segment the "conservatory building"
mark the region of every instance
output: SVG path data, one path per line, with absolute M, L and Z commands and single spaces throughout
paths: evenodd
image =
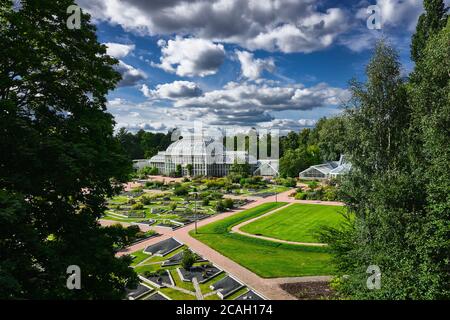
M 141 168 L 147 166 L 158 168 L 159 174 L 169 175 L 177 170 L 177 167 L 181 166 L 183 176 L 189 175 L 189 170 L 192 176 L 212 176 L 219 177 L 227 175 L 231 167 L 235 163 L 245 163 L 249 164 L 251 172 L 263 175 L 278 175 L 278 160 L 271 160 L 271 165 L 267 166 L 267 160 L 258 161 L 256 158 L 245 151 L 228 151 L 223 144 L 210 137 L 206 137 L 201 135 L 191 135 L 174 142 L 164 151 L 158 152 L 158 154 L 149 159 L 143 160 L 135 160 L 134 163 L 135 168 Z
M 299 173 L 299 178 L 304 179 L 319 180 L 335 178 L 341 175 L 343 175 L 349 172 L 351 168 L 351 164 L 347 161 L 344 155 L 341 155 L 339 161 L 331 161 L 318 165 L 314 165 Z

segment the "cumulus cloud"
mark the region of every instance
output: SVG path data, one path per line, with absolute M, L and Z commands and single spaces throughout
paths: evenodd
M 122 58 L 126 56 L 135 49 L 135 45 L 133 44 L 128 44 L 130 45 L 124 44 L 115 43 L 107 42 L 109 43 L 104 43 L 107 47 L 107 54 L 116 58 Z
M 296 23 L 289 23 L 281 25 L 264 32 L 261 32 L 255 37 L 246 41 L 246 47 L 253 49 L 264 49 L 270 51 L 279 51 L 287 53 L 297 52 L 310 53 L 316 51 L 321 50 L 330 46 L 338 35 L 343 33 L 348 29 L 347 20 L 347 16 L 343 10 L 337 8 L 327 9 L 326 13 L 313 13 Z
M 415 29 L 418 19 L 418 18 L 423 11 L 423 2 L 415 0 L 377 0 L 376 4 L 380 7 L 381 11 L 381 15 L 382 25 L 387 26 L 395 27 L 400 26 L 409 30 L 409 31 L 413 31 Z
M 296 120 L 292 119 L 273 119 L 272 121 L 259 123 L 258 126 L 268 129 L 277 129 L 281 131 L 282 132 L 290 131 L 295 130 L 293 131 L 298 131 L 303 128 L 309 127 L 313 127 L 316 123 L 317 121 L 313 119 L 300 119 Z
M 271 1 L 247 0 L 160 0 L 153 1 L 141 0 L 78 0 L 77 2 L 97 19 L 120 25 L 126 30 L 148 35 L 169 35 L 176 34 L 191 35 L 200 38 L 236 44 L 251 50 L 260 49 L 287 52 L 311 52 L 323 49 L 331 45 L 336 37 L 347 30 L 349 17 L 344 10 L 337 8 L 322 10 L 316 0 L 275 0 Z
M 212 110 L 251 110 L 260 109 L 265 111 L 308 110 L 327 105 L 337 105 L 348 98 L 348 94 L 347 90 L 330 86 L 324 83 L 321 83 L 311 87 L 305 87 L 302 85 L 289 85 L 283 86 L 275 85 L 246 83 L 240 84 L 233 82 L 229 82 L 223 89 L 206 92 L 202 96 L 198 97 L 180 100 L 174 103 L 174 107 L 191 108 L 206 108 Z
M 162 69 L 168 72 L 175 73 L 180 76 L 186 76 L 190 77 L 197 76 L 203 77 L 209 75 L 215 74 L 225 59 L 225 51 L 223 45 L 216 44 L 208 40 L 201 39 L 176 37 L 174 40 L 164 41 L 158 41 L 158 45 L 160 46 L 162 55 L 159 64 L 153 63 L 153 65 Z
M 261 75 L 264 70 L 271 72 L 275 71 L 275 64 L 273 58 L 263 59 L 254 59 L 254 55 L 251 53 L 246 51 L 242 51 L 236 50 L 236 54 L 241 65 L 241 71 L 243 76 L 249 79 L 254 80 L 258 79 Z
M 132 66 L 127 64 L 122 61 L 119 61 L 119 64 L 115 67 L 117 71 L 121 74 L 122 78 L 118 85 L 120 87 L 133 86 L 135 85 L 142 80 L 146 79 L 147 77 L 146 73 L 139 69 L 137 69 Z
M 309 87 L 300 84 L 290 85 L 282 85 L 275 83 L 257 82 L 239 84 L 233 82 L 229 83 L 221 89 L 209 91 L 195 97 L 187 97 L 179 93 L 185 90 L 179 88 L 189 88 L 195 91 L 195 84 L 188 82 L 170 83 L 158 86 L 154 90 L 144 87 L 149 100 L 141 103 L 133 103 L 118 99 L 113 100 L 108 103 L 108 109 L 116 118 L 118 123 L 134 124 L 134 128 L 143 127 L 142 123 L 164 123 L 168 128 L 179 127 L 190 127 L 194 121 L 201 121 L 208 126 L 218 128 L 237 126 L 245 128 L 255 126 L 296 130 L 314 125 L 314 120 L 306 119 L 275 119 L 274 115 L 281 111 L 291 110 L 298 111 L 335 106 L 349 98 L 347 90 L 330 86 L 324 83 Z M 170 105 L 158 105 L 158 99 L 169 99 Z
M 187 98 L 200 96 L 202 93 L 201 89 L 196 83 L 187 81 L 175 81 L 171 83 L 160 84 L 156 86 L 155 90 L 149 89 L 147 85 L 144 84 L 141 89 L 141 91 L 147 98 L 156 99 L 172 99 L 174 100 L 182 98 Z

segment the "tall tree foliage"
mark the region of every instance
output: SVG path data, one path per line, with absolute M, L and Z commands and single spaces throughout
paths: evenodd
M 74 2 L 67 0 L 44 1 L 22 0 L 20 10 L 12 10 L 12 1 L 2 1 L 0 12 L 0 122 L 1 133 L 0 150 L 0 298 L 121 298 L 124 294 L 124 287 L 136 281 L 135 274 L 129 267 L 129 258 L 115 258 L 114 244 L 121 241 L 120 234 L 99 226 L 97 219 L 105 209 L 104 204 L 105 196 L 112 196 L 131 170 L 131 164 L 124 154 L 118 142 L 113 136 L 113 118 L 106 110 L 106 93 L 114 88 L 121 76 L 112 68 L 118 61 L 106 55 L 106 47 L 98 43 L 94 26 L 89 23 L 89 16 L 83 14 L 81 29 L 70 30 L 66 27 L 67 9 Z M 81 267 L 81 290 L 67 290 L 66 285 L 66 268 L 72 264 Z
M 426 12 L 422 17 L 412 44 L 412 52 L 420 47 L 420 54 L 416 56 L 416 65 L 409 83 L 403 84 L 399 76 L 399 63 L 393 50 L 380 43 L 367 70 L 367 84 L 352 84 L 353 106 L 348 112 L 348 127 L 347 152 L 353 165 L 352 173 L 343 181 L 341 190 L 351 215 L 343 229 L 329 229 L 324 234 L 324 241 L 330 242 L 340 274 L 347 276 L 340 287 L 345 296 L 360 298 L 403 299 L 450 299 L 450 146 L 450 22 L 442 10 L 443 1 L 425 1 Z M 366 270 L 369 265 L 379 265 L 382 275 L 381 290 L 369 290 L 366 285 L 367 276 Z M 422 44 L 418 45 L 418 34 L 425 34 Z
M 414 186 L 410 178 L 405 147 L 408 143 L 408 121 L 410 110 L 408 106 L 405 85 L 400 76 L 400 65 L 396 51 L 382 40 L 377 44 L 374 55 L 367 67 L 367 82 L 363 83 L 352 81 L 350 89 L 353 97 L 346 111 L 347 119 L 346 154 L 353 166 L 351 173 L 341 185 L 341 192 L 351 215 L 343 231 L 329 230 L 324 237 L 334 252 L 340 274 L 349 276 L 341 288 L 344 294 L 358 298 L 405 298 L 405 292 L 400 289 L 410 284 L 414 274 L 407 273 L 411 266 L 409 256 L 411 252 L 406 241 L 408 221 L 415 202 Z M 366 285 L 367 269 L 370 265 L 377 265 L 381 268 L 383 282 L 381 290 L 369 290 Z
M 447 8 L 442 0 L 424 0 L 424 5 L 425 13 L 420 16 L 417 26 L 415 34 L 413 35 L 411 47 L 411 57 L 416 63 L 419 62 L 422 57 L 422 52 L 425 47 L 429 38 L 434 34 L 440 31 L 446 24 L 446 16 Z
M 425 201 L 421 214 L 417 216 L 415 227 L 415 233 L 411 238 L 417 247 L 417 257 L 421 263 L 417 269 L 418 287 L 423 288 L 423 293 L 420 297 L 444 299 L 450 299 L 450 154 L 450 19 L 447 18 L 447 24 L 444 29 L 431 36 L 422 52 L 423 57 L 416 65 L 414 72 L 415 79 L 420 79 L 412 82 L 409 88 L 409 95 L 413 118 L 411 130 L 418 145 L 412 158 L 418 175 L 422 178 Z
M 120 128 L 116 135 L 122 146 L 125 151 L 130 159 L 137 159 L 150 158 L 155 155 L 158 151 L 162 151 L 167 149 L 167 148 L 172 142 L 171 140 L 173 131 L 169 131 L 167 134 L 159 133 L 148 132 L 141 130 L 135 133 L 128 132 L 125 128 Z

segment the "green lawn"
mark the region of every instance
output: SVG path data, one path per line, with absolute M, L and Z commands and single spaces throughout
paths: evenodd
M 226 256 L 261 276 L 266 278 L 277 277 L 320 275 L 329 275 L 333 273 L 333 268 L 330 261 L 330 256 L 327 248 L 282 244 L 253 238 L 229 232 L 234 225 L 269 212 L 286 204 L 284 203 L 266 203 L 261 205 L 199 228 L 199 233 L 190 232 L 191 235 Z
M 301 242 L 318 242 L 316 234 L 323 226 L 336 226 L 344 219 L 340 213 L 344 209 L 341 207 L 310 204 L 293 204 L 271 215 L 262 218 L 242 227 L 241 230 L 248 233 L 261 235 L 278 239 Z

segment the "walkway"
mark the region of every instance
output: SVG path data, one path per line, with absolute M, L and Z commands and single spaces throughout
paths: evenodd
M 260 235 L 257 235 L 245 232 L 239 229 L 242 227 L 253 222 L 258 220 L 262 218 L 273 214 L 287 207 L 283 206 L 260 216 L 251 219 L 243 222 L 237 225 L 232 227 L 231 231 L 240 234 L 250 237 L 266 240 L 275 242 L 295 245 L 312 246 L 325 246 L 328 244 L 322 243 L 314 243 L 298 242 L 279 239 L 269 237 Z M 294 203 L 290 203 L 288 206 L 292 205 Z
M 221 254 L 189 235 L 189 232 L 195 228 L 194 223 L 187 226 L 176 230 L 140 225 L 141 229 L 145 231 L 152 229 L 158 231 L 162 236 L 144 241 L 126 248 L 118 253 L 119 256 L 143 249 L 149 245 L 156 243 L 168 238 L 173 237 L 182 242 L 206 259 L 217 265 L 226 272 L 236 277 L 244 283 L 250 288 L 260 293 L 270 300 L 295 300 L 296 298 L 280 288 L 279 284 L 288 282 L 288 278 L 277 278 L 267 279 L 261 277 Z M 260 198 L 247 204 L 239 209 L 215 215 L 211 217 L 198 222 L 198 227 L 226 218 L 247 209 L 252 208 L 264 203 L 276 201 L 274 196 L 264 198 Z M 338 205 L 342 206 L 344 204 L 337 202 L 330 202 L 299 200 L 295 200 L 287 196 L 294 191 L 290 190 L 277 195 L 278 202 L 301 203 L 308 203 L 334 205 Z M 293 278 L 295 282 L 306 281 L 323 281 L 329 279 L 322 276 L 316 277 L 297 277 Z M 116 223 L 110 221 L 100 220 L 101 225 L 110 225 Z

